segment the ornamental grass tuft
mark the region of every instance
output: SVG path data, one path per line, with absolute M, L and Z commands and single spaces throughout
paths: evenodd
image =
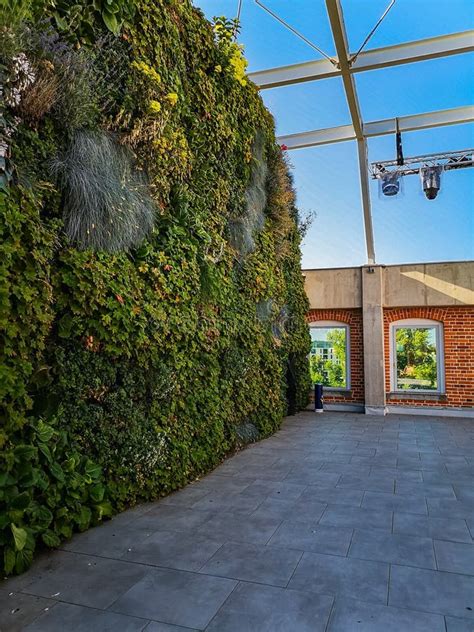
M 154 224 L 155 206 L 149 194 L 145 176 L 133 166 L 131 151 L 120 145 L 110 134 L 93 131 L 77 131 L 63 155 L 52 161 L 52 169 L 57 178 L 63 196 L 65 233 L 71 241 L 77 244 L 79 248 L 115 252 L 124 251 L 137 246 L 151 233 Z

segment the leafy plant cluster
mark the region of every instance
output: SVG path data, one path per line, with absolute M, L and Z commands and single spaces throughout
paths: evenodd
M 19 99 L 5 104 L 6 137 L 4 190 L 0 202 L 0 399 L 0 538 L 5 573 L 20 572 L 30 563 L 36 546 L 57 546 L 60 540 L 134 503 L 164 495 L 216 466 L 231 450 L 275 432 L 284 414 L 307 404 L 309 333 L 304 319 L 307 307 L 300 267 L 300 231 L 292 184 L 284 154 L 275 142 L 273 122 L 253 85 L 236 72 L 233 42 L 228 36 L 216 38 L 215 30 L 187 0 L 136 0 L 133 13 L 119 13 L 120 35 L 111 35 L 99 1 L 75 3 L 44 2 L 41 18 L 28 3 L 20 18 L 3 28 L 0 62 L 7 89 L 17 86 Z M 90 19 L 78 45 L 73 12 L 78 5 Z M 14 79 L 18 63 L 32 75 L 28 81 Z

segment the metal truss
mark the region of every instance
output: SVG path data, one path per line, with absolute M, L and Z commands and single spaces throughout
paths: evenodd
M 423 155 L 409 158 L 404 158 L 404 165 L 398 165 L 396 160 L 388 161 L 382 161 L 371 163 L 370 170 L 372 178 L 377 179 L 389 173 L 395 173 L 400 176 L 418 174 L 421 168 L 429 166 L 440 166 L 445 171 L 465 168 L 474 166 L 474 149 L 468 149 L 466 150 Z
M 361 114 L 354 77 L 355 73 L 444 57 L 474 51 L 474 34 L 473 30 L 364 51 L 360 49 L 355 55 L 350 53 L 340 0 L 325 0 L 338 60 L 328 58 L 249 73 L 249 77 L 261 90 L 341 76 L 351 117 L 351 124 L 342 126 L 299 133 L 279 137 L 278 142 L 290 150 L 352 140 L 357 142 L 360 182 L 368 264 L 375 263 L 375 254 L 369 186 L 369 169 L 367 153 L 367 138 L 395 133 L 397 124 L 400 132 L 405 132 L 474 121 L 474 106 L 470 106 L 364 123 Z M 285 25 L 295 32 L 293 28 Z

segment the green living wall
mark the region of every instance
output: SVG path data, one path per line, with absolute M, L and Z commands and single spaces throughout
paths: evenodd
M 166 494 L 214 467 L 229 451 L 276 431 L 284 415 L 306 405 L 309 337 L 304 318 L 307 308 L 300 268 L 300 226 L 284 152 L 275 143 L 273 122 L 254 86 L 245 79 L 245 62 L 232 34 L 236 25 L 219 18 L 213 26 L 186 0 L 84 0 L 80 2 L 7 0 L 0 24 L 3 95 L 0 153 L 0 397 L 2 405 L 0 437 L 0 546 L 3 551 L 3 573 L 20 572 L 30 564 L 36 547 L 59 545 L 61 540 L 136 502 Z

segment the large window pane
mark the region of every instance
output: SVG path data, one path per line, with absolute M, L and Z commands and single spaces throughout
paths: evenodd
M 342 326 L 336 327 L 310 327 L 311 337 L 310 370 L 312 382 L 322 384 L 325 386 L 335 388 L 348 388 L 347 377 L 347 328 Z
M 438 390 L 437 327 L 395 327 L 396 361 L 396 390 Z

